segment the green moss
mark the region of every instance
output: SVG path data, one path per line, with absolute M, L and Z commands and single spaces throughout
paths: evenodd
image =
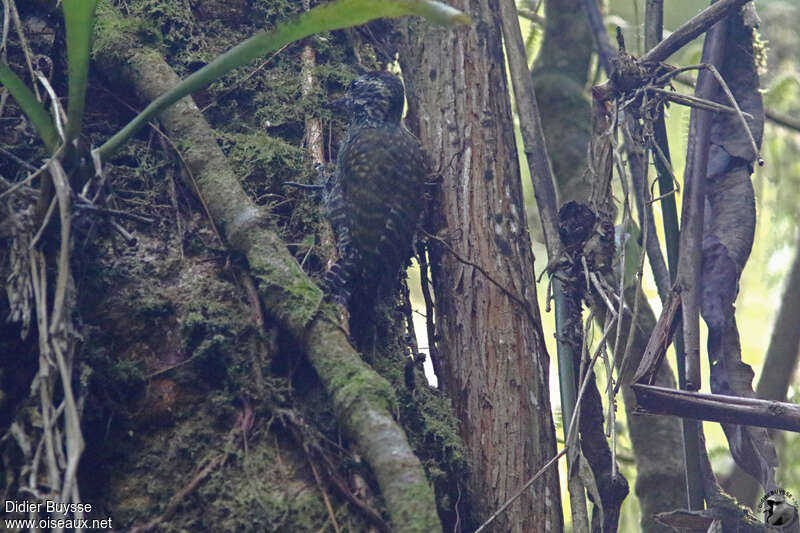
M 136 16 L 119 16 L 119 11 L 113 5 L 111 0 L 99 0 L 97 7 L 97 13 L 92 46 L 92 55 L 96 56 L 98 52 L 106 50 L 120 50 L 144 44 L 155 45 L 161 42 L 162 37 L 156 29 L 146 23 L 144 19 Z
M 170 301 L 164 295 L 152 293 L 147 293 L 136 301 L 136 311 L 138 316 L 142 318 L 157 318 L 166 316 L 174 312 L 174 307 Z
M 123 529 L 150 519 L 211 460 L 223 454 L 226 461 L 199 484 L 160 531 L 317 531 L 329 519 L 301 446 L 277 423 L 269 424 L 276 411 L 266 404 L 279 403 L 281 408 L 311 405 L 306 396 L 292 397 L 302 385 L 316 389 L 319 399 L 306 419 L 333 441 L 341 430 L 331 413 L 331 401 L 290 340 L 282 339 L 266 348 L 249 306 L 220 256 L 208 250 L 219 246 L 191 193 L 174 185 L 176 165 L 145 135 L 129 143 L 110 167 L 115 185 L 133 192 L 116 195 L 158 221 L 138 229 L 141 236 L 138 247 L 120 255 L 119 244 L 101 249 L 109 275 L 107 301 L 113 304 L 113 316 L 94 317 L 109 333 L 91 363 L 104 389 L 113 391 L 119 412 L 135 417 L 154 407 L 136 401 L 163 383 L 176 387 L 175 401 L 164 408 L 170 416 L 145 424 L 121 426 L 117 419 L 99 421 L 86 442 L 105 449 L 110 479 L 94 500 L 113 510 Z M 303 238 L 318 232 L 318 205 L 300 194 L 290 193 L 280 185 L 286 180 L 310 182 L 316 177 L 302 143 L 305 116 L 320 117 L 335 141 L 325 145 L 327 158 L 336 159 L 336 139 L 342 128 L 324 104 L 342 92 L 353 76 L 344 31 L 315 37 L 317 89 L 302 97 L 298 46 L 288 47 L 261 68 L 249 64 L 193 96 L 216 131 L 229 158 L 253 199 L 272 208 L 273 220 L 287 243 L 305 243 L 297 248 L 304 255 L 310 243 Z M 103 19 L 94 49 L 132 45 L 134 34 L 152 44 L 182 76 L 248 36 L 301 9 L 297 0 L 231 1 L 222 9 L 205 0 L 128 0 L 120 5 L 125 17 Z M 319 314 L 335 320 L 333 306 L 321 305 L 322 291 L 292 264 L 259 266 L 276 271 L 253 271 L 258 280 L 274 283 L 270 289 L 293 324 L 307 324 Z M 402 409 L 394 389 L 357 361 L 347 364 L 334 359 L 336 377 L 332 385 L 337 405 L 351 407 L 366 398 L 393 414 Z M 269 359 L 276 351 L 288 361 L 295 382 L 273 400 Z M 344 531 L 367 531 L 356 512 L 336 513 Z M 254 412 L 254 427 L 247 436 L 231 432 L 249 408 Z M 428 474 L 438 479 L 445 468 L 431 462 Z M 235 21 L 239 9 L 260 14 Z M 345 506 L 330 490 L 336 511 Z M 387 366 L 391 380 L 403 379 Z M 356 467 L 340 457 L 344 470 Z M 442 437 L 437 449 L 450 447 Z M 176 221 L 175 204 L 182 210 Z
M 159 41 L 161 49 L 168 52 L 177 53 L 181 61 L 176 66 L 180 75 L 185 74 L 182 63 L 188 63 L 187 57 L 195 56 L 207 47 L 207 41 L 195 22 L 188 0 L 176 0 L 169 2 L 163 2 L 155 0 L 133 0 L 126 3 L 126 17 L 132 17 L 143 21 L 142 26 L 160 37 Z M 205 59 L 206 61 L 214 56 L 209 54 Z
M 243 449 L 238 438 L 232 442 L 219 438 L 219 433 L 207 424 L 210 419 L 229 429 L 238 413 L 225 393 L 220 392 L 209 395 L 173 428 L 144 435 L 133 434 L 132 439 L 136 443 L 126 455 L 118 457 L 114 465 L 122 475 L 117 476 L 107 497 L 122 528 L 160 514 L 171 497 L 195 477 L 200 468 L 213 459 L 225 456 L 225 461 L 200 482 L 182 503 L 177 514 L 159 526 L 159 531 L 169 532 L 210 530 L 215 531 L 317 531 L 328 519 L 328 514 L 304 455 L 295 442 L 276 432 L 255 431 L 249 436 L 247 450 Z M 345 513 L 336 515 L 344 531 L 366 531 L 367 527 L 356 514 Z M 329 492 L 334 508 L 338 509 L 344 504 L 333 492 Z M 135 502 L 134 506 L 113 506 L 118 497 L 121 502 Z M 138 471 L 149 473 L 146 479 L 133 473 Z
M 126 418 L 129 414 L 128 404 L 140 396 L 144 389 L 145 383 L 145 377 L 140 363 L 134 360 L 109 357 L 108 349 L 109 339 L 98 330 L 94 330 L 87 337 L 82 353 L 85 362 L 91 369 L 89 387 L 92 392 L 93 398 L 102 409 L 106 409 L 116 416 L 121 415 Z M 95 410 L 89 409 L 89 413 L 98 416 L 103 412 L 100 408 Z
M 426 533 L 432 531 L 441 530 L 441 525 L 436 514 L 432 516 L 426 513 L 416 513 L 411 516 L 411 520 L 407 525 L 405 531 L 412 531 L 422 533 Z M 431 489 L 427 482 L 424 481 L 406 491 L 404 495 L 406 502 L 406 507 L 412 509 L 417 506 L 417 502 L 424 501 L 431 497 Z
M 242 176 L 246 176 L 250 179 L 257 179 L 263 184 L 266 179 L 275 180 L 285 181 L 296 176 L 297 171 L 305 166 L 308 158 L 306 151 L 279 138 L 268 135 L 259 131 L 249 133 L 228 133 L 222 135 L 223 147 L 227 150 L 229 159 L 236 165 Z
M 201 311 L 191 311 L 185 315 L 181 322 L 180 326 L 184 341 L 185 347 L 190 350 L 197 346 L 205 335 L 207 331 L 207 327 L 206 320 Z
M 439 514 L 446 528 L 458 519 L 462 524 L 472 524 L 466 497 L 466 485 L 468 466 L 462 440 L 459 433 L 459 423 L 452 409 L 449 398 L 429 386 L 422 370 L 422 358 L 413 362 L 414 388 L 408 388 L 405 381 L 405 374 L 409 351 L 405 338 L 406 330 L 405 318 L 402 311 L 402 299 L 388 298 L 377 303 L 372 324 L 351 324 L 351 331 L 360 331 L 367 345 L 363 351 L 367 352 L 372 365 L 391 385 L 394 401 L 389 408 L 392 412 L 396 412 L 413 450 L 422 463 L 429 481 L 434 486 Z M 427 524 L 422 523 L 417 526 L 417 531 L 426 531 Z M 454 512 L 455 501 L 460 502 L 457 518 Z
M 396 405 L 396 398 L 393 390 L 385 380 L 377 378 L 368 367 L 353 365 L 349 367 L 344 366 L 332 381 L 330 387 L 334 392 L 337 403 L 348 408 L 352 406 L 356 400 L 365 400 L 379 409 L 394 412 Z M 367 413 L 353 413 L 357 416 Z
M 298 308 L 297 311 L 301 313 L 309 320 L 314 316 L 318 308 L 322 290 L 312 281 L 305 277 L 298 277 L 297 280 L 286 288 L 289 295 L 301 302 L 309 304 L 305 309 Z
M 210 384 L 221 384 L 231 369 L 236 370 L 234 360 L 246 360 L 249 353 L 246 348 L 238 345 L 236 341 L 246 334 L 253 334 L 251 322 L 236 301 L 232 287 L 213 278 L 208 278 L 203 281 L 196 279 L 190 283 L 188 279 L 180 286 L 191 288 L 191 292 L 179 310 L 178 323 L 182 338 L 183 351 L 192 358 L 194 370 Z

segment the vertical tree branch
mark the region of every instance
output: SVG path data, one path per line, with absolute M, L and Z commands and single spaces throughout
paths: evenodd
M 528 70 L 526 54 L 515 6 L 513 0 L 499 0 L 501 21 L 510 73 L 519 118 L 523 144 L 543 228 L 548 253 L 550 260 L 557 257 L 561 245 L 557 230 L 556 197 L 552 168 L 546 146 L 533 83 Z
M 673 284 L 677 275 L 679 243 L 679 231 L 673 177 L 668 167 L 670 163 L 670 154 L 663 111 L 657 118 L 653 126 L 655 149 L 651 151 L 658 175 L 659 189 L 662 198 L 661 207 L 669 268 L 668 280 Z M 696 430 L 697 424 L 685 420 L 681 420 L 683 438 L 684 468 L 688 508 L 701 510 L 703 503 L 702 481 L 700 477 L 698 436 Z M 647 0 L 645 19 L 645 44 L 648 51 L 656 47 L 663 37 L 663 0 Z M 674 340 L 679 388 L 685 389 L 685 354 L 683 337 L 679 334 Z M 657 267 L 650 256 L 651 266 L 655 274 L 657 268 L 663 268 L 663 255 Z M 648 220 L 653 220 L 652 207 L 646 206 Z M 679 313 L 677 326 L 682 329 Z
M 681 293 L 683 317 L 683 335 L 686 357 L 686 390 L 698 390 L 701 384 L 700 367 L 700 341 L 699 318 L 701 289 L 700 285 L 705 194 L 705 179 L 707 170 L 712 112 L 693 108 L 691 115 L 686 164 L 683 205 L 682 209 L 677 281 L 681 286 Z M 720 65 L 724 52 L 726 29 L 725 23 L 717 23 L 707 34 L 703 51 L 703 62 L 707 64 Z M 710 72 L 703 70 L 699 74 L 695 97 L 706 99 L 711 99 L 716 81 Z

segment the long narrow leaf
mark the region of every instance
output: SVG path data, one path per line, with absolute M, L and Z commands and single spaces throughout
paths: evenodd
M 362 24 L 378 18 L 395 18 L 410 15 L 424 16 L 435 23 L 453 25 L 470 23 L 470 17 L 458 10 L 434 0 L 340 0 L 318 6 L 290 21 L 279 25 L 275 30 L 257 34 L 236 46 L 187 78 L 173 89 L 163 94 L 97 150 L 103 160 L 107 159 L 125 142 L 157 114 L 180 99 L 200 89 L 234 69 L 292 42 L 316 33 L 344 28 Z
M 80 133 L 82 119 L 85 107 L 85 97 L 87 88 L 89 60 L 94 20 L 94 16 L 97 0 L 63 0 L 63 8 L 66 30 L 68 67 L 69 80 L 68 107 L 68 121 L 65 133 L 66 142 L 68 146 Z
M 11 95 L 34 126 L 48 149 L 52 154 L 58 148 L 58 134 L 49 115 L 43 105 L 38 101 L 33 93 L 17 75 L 11 70 L 7 64 L 0 62 L 0 84 L 9 90 Z

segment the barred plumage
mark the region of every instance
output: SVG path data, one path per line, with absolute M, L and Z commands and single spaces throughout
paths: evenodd
M 326 277 L 329 288 L 337 300 L 345 304 L 355 295 L 361 303 L 372 303 L 378 293 L 392 288 L 399 272 L 410 256 L 413 237 L 423 208 L 423 192 L 426 170 L 423 153 L 418 141 L 401 123 L 404 100 L 403 86 L 398 78 L 388 72 L 371 72 L 354 80 L 348 90 L 347 103 L 351 118 L 347 136 L 341 147 L 336 170 L 331 180 L 327 204 L 327 214 L 336 235 L 339 260 Z

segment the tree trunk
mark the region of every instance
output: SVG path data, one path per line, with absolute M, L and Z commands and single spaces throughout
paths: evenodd
M 555 435 L 550 410 L 547 356 L 537 304 L 531 245 L 523 208 L 520 175 L 507 87 L 497 2 L 490 0 L 469 3 L 463 0 L 452 3 L 455 7 L 468 11 L 475 21 L 472 26 L 450 32 L 415 21 L 407 24 L 400 58 L 408 93 L 408 124 L 419 136 L 441 178 L 430 228 L 448 244 L 433 242 L 429 245 L 436 301 L 436 318 L 443 387 L 453 401 L 472 469 L 469 481 L 476 519 L 483 521 L 515 493 L 555 452 Z M 559 531 L 563 528 L 557 471 L 552 468 L 492 524 L 495 532 Z

